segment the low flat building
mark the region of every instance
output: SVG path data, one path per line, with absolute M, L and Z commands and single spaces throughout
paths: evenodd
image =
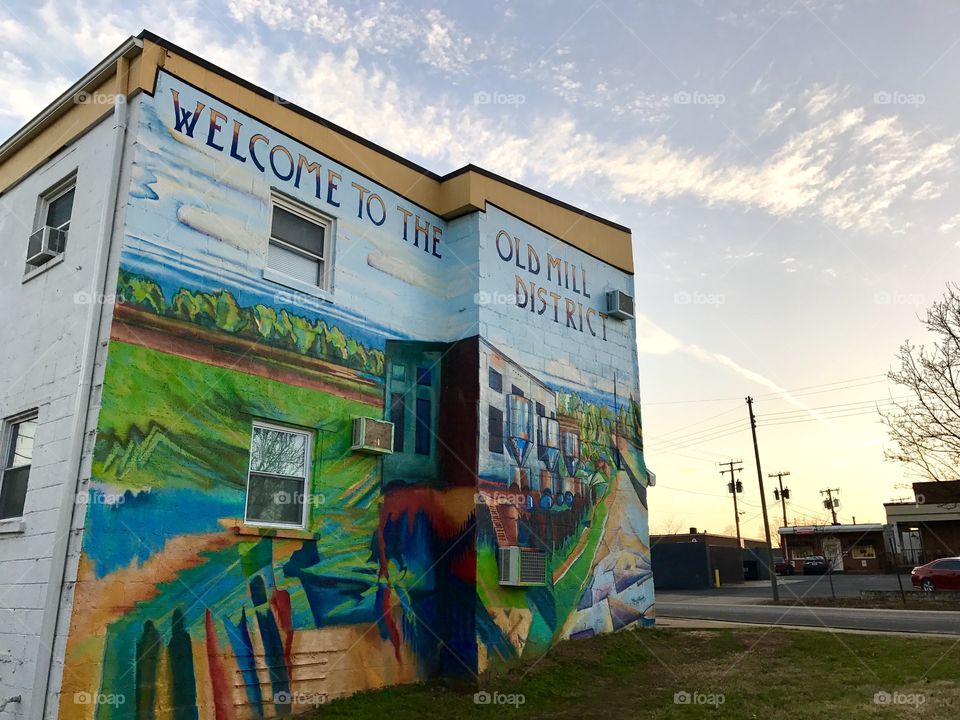
M 884 537 L 884 526 L 880 524 L 838 524 L 833 525 L 814 525 L 779 528 L 779 532 L 784 550 L 784 557 L 798 572 L 802 572 L 804 558 L 813 555 L 821 555 L 833 561 L 833 571 L 870 574 L 888 572 L 890 561 Z
M 762 540 L 744 538 L 740 540 L 734 536 L 698 532 L 692 527 L 690 533 L 651 535 L 651 552 L 656 588 L 673 590 L 686 589 L 706 589 L 715 586 L 718 571 L 721 585 L 740 584 L 746 579 L 769 579 L 765 564 L 766 543 Z
M 930 482 L 913 483 L 914 500 L 894 502 L 884 504 L 888 524 L 893 526 L 897 552 L 897 562 L 903 566 L 918 565 L 939 558 L 960 555 L 960 481 Z

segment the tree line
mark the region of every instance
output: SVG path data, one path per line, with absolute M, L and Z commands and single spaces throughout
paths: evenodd
M 277 310 L 261 303 L 250 307 L 241 307 L 229 290 L 223 289 L 211 292 L 197 291 L 181 288 L 168 301 L 158 283 L 147 276 L 120 270 L 117 295 L 118 301 L 164 316 L 186 321 L 260 342 L 265 342 L 271 346 L 326 360 L 381 377 L 384 371 L 384 356 L 381 350 L 372 348 L 344 334 L 340 328 L 321 319 L 314 321 L 283 309 Z

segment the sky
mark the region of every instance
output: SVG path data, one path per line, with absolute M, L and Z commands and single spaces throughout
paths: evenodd
M 7 137 L 125 39 L 146 29 L 441 174 L 471 162 L 633 229 L 638 341 L 647 465 L 658 475 L 649 497 L 652 531 L 732 531 L 734 512 L 718 462 L 743 460 L 743 535 L 762 536 L 761 501 L 744 397 L 755 397 L 762 472 L 790 471 L 789 522 L 824 521 L 821 489 L 839 488 L 841 522 L 883 522 L 883 502 L 910 495 L 908 472 L 883 458 L 888 442 L 878 411 L 904 393 L 884 380 L 902 342 L 927 343 L 918 317 L 960 268 L 960 183 L 954 181 L 960 141 L 960 101 L 955 90 L 960 54 L 960 6 L 945 2 L 786 0 L 710 0 L 461 3 L 434 1 L 244 0 L 138 4 L 99 0 L 1 1 L 0 16 L 0 137 Z M 766 498 L 774 529 L 782 522 L 768 479 Z

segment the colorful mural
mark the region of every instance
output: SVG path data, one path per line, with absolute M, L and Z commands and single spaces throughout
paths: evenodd
M 535 234 L 536 230 L 490 206 L 475 233 L 451 233 L 450 224 L 161 71 L 155 93 L 132 103 L 136 139 L 125 229 L 60 706 L 65 718 L 212 718 L 219 720 L 276 717 L 362 689 L 450 674 L 470 675 L 546 651 L 555 642 L 654 621 L 633 331 L 615 328 L 590 300 L 603 283 L 629 284 L 629 277 L 566 246 L 572 290 L 546 295 L 526 276 L 523 292 L 544 300 L 544 313 L 520 303 L 463 313 L 464 287 L 515 280 L 501 236 L 499 250 L 484 225 Z M 272 195 L 279 190 L 328 214 L 335 225 L 334 290 L 314 293 L 265 273 Z M 295 428 L 311 438 L 304 482 L 305 527 L 246 521 L 253 423 Z M 497 550 L 515 547 L 544 559 L 543 582 L 527 588 L 499 584 Z M 394 453 L 381 457 L 351 450 L 355 417 L 386 418 L 394 423 Z M 544 270 L 560 268 L 555 254 L 542 250 Z

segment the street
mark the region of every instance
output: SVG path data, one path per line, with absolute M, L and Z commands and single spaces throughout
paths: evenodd
M 807 607 L 803 605 L 806 598 L 831 597 L 830 578 L 824 576 L 779 578 L 780 599 L 795 602 L 793 606 L 778 606 L 763 604 L 771 598 L 770 583 L 757 581 L 710 590 L 657 591 L 657 617 L 688 618 L 788 626 L 826 627 L 863 630 L 960 634 L 960 612 L 941 611 Z M 898 590 L 897 577 L 893 575 L 834 575 L 832 579 L 836 597 L 857 597 L 862 590 Z M 916 592 L 910 584 L 909 576 L 902 576 L 904 590 L 909 593 Z
M 694 590 L 657 590 L 658 600 L 669 597 L 671 602 L 684 598 L 723 598 L 724 602 L 737 602 L 757 598 L 770 599 L 771 593 L 769 581 L 748 581 L 739 585 L 735 584 L 725 585 L 718 589 Z M 864 575 L 838 574 L 831 576 L 836 597 L 859 597 L 862 590 L 877 590 L 898 591 L 897 576 L 892 574 Z M 826 575 L 808 576 L 797 575 L 778 578 L 781 599 L 831 596 L 831 578 Z M 904 592 L 914 592 L 908 573 L 900 576 Z

